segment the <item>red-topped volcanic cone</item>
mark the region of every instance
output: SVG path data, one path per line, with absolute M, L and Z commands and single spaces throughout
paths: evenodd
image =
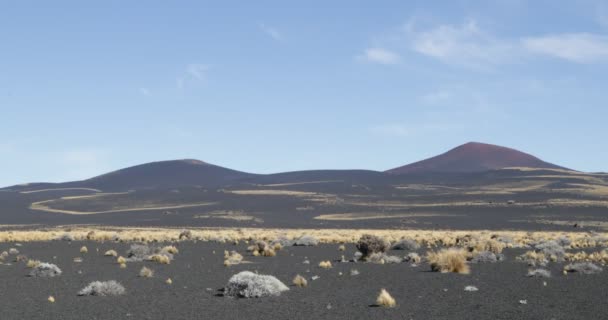
M 453 172 L 457 173 L 476 172 L 512 167 L 548 168 L 553 169 L 565 169 L 565 168 L 543 161 L 529 154 L 513 149 L 495 145 L 475 142 L 470 142 L 455 148 L 447 152 L 431 158 L 396 168 L 387 171 L 388 173 L 399 174 L 417 173 L 438 172 Z

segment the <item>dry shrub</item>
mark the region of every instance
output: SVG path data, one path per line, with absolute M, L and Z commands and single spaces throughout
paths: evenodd
M 326 269 L 332 268 L 332 265 L 330 261 L 329 260 L 327 261 L 322 261 L 319 263 L 319 267 Z
M 382 253 L 387 251 L 390 247 L 390 243 L 386 239 L 376 236 L 368 234 L 364 234 L 359 240 L 356 245 L 357 249 L 362 253 L 363 260 L 372 254 L 377 253 Z
M 295 276 L 292 282 L 293 282 L 294 285 L 300 287 L 306 287 L 308 283 L 306 279 L 300 275 L 299 274 Z
M 273 248 L 276 251 L 278 251 L 282 249 L 282 244 L 278 242 L 276 243 L 274 243 Z
M 344 246 L 343 244 L 339 246 L 338 249 L 340 251 L 345 251 L 346 250 L 345 245 Z
M 273 248 L 267 247 L 266 249 L 262 251 L 262 256 L 268 257 L 272 257 L 276 256 L 276 252 Z
M 117 263 L 120 264 L 126 264 L 127 260 L 123 256 L 119 256 L 117 259 Z
M 98 281 L 92 282 L 89 285 L 78 292 L 79 296 L 89 295 L 98 296 L 114 296 L 121 295 L 125 293 L 125 288 L 119 283 L 113 280 L 107 281 L 102 282 Z
M 179 251 L 175 246 L 164 246 L 160 251 L 161 254 L 164 253 L 176 254 L 180 252 Z
M 431 267 L 432 272 L 433 271 L 445 273 L 450 272 L 463 274 L 467 274 L 470 272 L 466 257 L 466 252 L 462 249 L 452 248 L 447 249 L 443 249 L 437 252 L 431 252 L 427 253 L 427 259 Z
M 482 239 L 484 240 L 479 240 L 473 243 L 471 247 L 474 252 L 478 252 L 487 251 L 491 252 L 495 254 L 499 254 L 503 251 L 506 246 L 506 244 L 500 241 L 493 239 Z
M 148 260 L 151 261 L 156 262 L 162 264 L 170 264 L 171 260 L 170 260 L 169 256 L 160 254 L 155 254 L 150 256 L 149 255 Z
M 154 271 L 144 266 L 140 271 L 139 274 L 140 277 L 143 277 L 148 278 L 153 277 Z
M 533 266 L 539 265 L 542 266 L 547 265 L 548 261 L 544 253 L 542 252 L 530 251 L 528 251 L 523 254 L 517 257 L 517 260 L 519 260 L 527 263 L 528 265 Z
M 379 295 L 376 300 L 376 304 L 379 306 L 384 307 L 389 307 L 391 308 L 396 306 L 396 302 L 394 298 L 384 289 L 382 289 Z
M 37 260 L 33 260 L 31 259 L 29 260 L 28 260 L 26 264 L 27 268 L 34 268 L 38 266 L 39 264 L 40 266 L 41 261 Z
M 171 285 L 173 283 L 171 278 L 169 278 L 164 282 L 167 284 Z
M 88 253 L 88 248 L 86 246 L 82 246 L 80 249 L 80 253 Z
M 415 252 L 410 252 L 404 259 L 404 261 L 409 262 L 415 264 L 419 264 L 421 261 L 421 257 Z
M 225 251 L 224 256 L 225 259 L 224 264 L 225 266 L 236 265 L 240 263 L 243 259 L 243 256 L 237 252 L 235 251 L 230 251 L 232 252 Z
M 19 254 L 19 250 L 15 248 L 10 248 L 8 252 L 11 255 L 17 255 Z
M 116 251 L 114 250 L 109 250 L 105 252 L 104 255 L 105 256 L 109 256 L 116 257 L 118 255 Z

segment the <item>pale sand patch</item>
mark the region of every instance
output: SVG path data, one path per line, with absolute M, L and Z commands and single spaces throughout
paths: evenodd
M 608 200 L 584 200 L 562 199 L 556 198 L 558 199 L 549 199 L 545 201 L 525 202 L 517 202 L 510 204 L 506 202 L 493 202 L 491 203 L 486 200 L 463 201 L 449 202 L 423 203 L 419 203 L 392 201 L 364 202 L 350 201 L 346 201 L 345 204 L 349 205 L 367 207 L 375 207 L 379 208 L 383 207 L 390 208 L 422 208 L 445 207 L 486 207 L 490 208 L 495 207 L 534 207 L 545 206 L 578 207 L 608 207 Z
M 388 219 L 396 219 L 409 218 L 426 217 L 449 216 L 462 216 L 460 215 L 454 215 L 431 213 L 402 213 L 388 214 L 382 213 L 382 214 L 370 212 L 364 213 L 346 213 L 328 214 L 320 215 L 313 218 L 317 220 L 340 221 L 356 221 L 365 220 Z
M 224 190 L 225 193 L 230 193 L 240 195 L 261 195 L 284 196 L 293 196 L 304 197 L 319 196 L 323 194 L 312 192 L 297 191 L 287 190 L 280 190 L 264 189 L 259 190 Z
M 216 202 L 210 202 L 189 204 L 175 205 L 153 205 L 136 207 L 128 208 L 118 208 L 109 210 L 97 211 L 86 211 L 66 210 L 50 208 L 44 204 L 51 202 L 56 200 L 47 200 L 45 201 L 35 202 L 30 205 L 30 209 L 40 211 L 68 214 L 79 215 L 84 215 L 99 214 L 108 213 L 131 212 L 137 211 L 158 210 L 165 210 L 196 207 L 207 206 L 218 204 Z
M 263 219 L 257 218 L 253 216 L 247 214 L 243 211 L 233 211 L 221 210 L 219 211 L 215 211 L 204 214 L 198 214 L 192 217 L 198 219 L 213 219 L 213 218 L 229 220 L 237 221 L 241 222 L 246 221 L 253 221 L 259 223 L 263 223 Z
M 276 187 L 289 186 L 298 185 L 317 184 L 330 183 L 341 182 L 345 182 L 342 180 L 324 180 L 320 181 L 316 181 L 302 182 L 286 183 L 268 184 L 263 184 L 259 186 L 270 187 Z
M 59 191 L 78 190 L 88 191 L 97 192 L 102 192 L 101 190 L 90 188 L 49 188 L 47 189 L 42 189 L 25 191 L 21 191 L 20 193 L 25 194 L 35 193 L 53 191 Z

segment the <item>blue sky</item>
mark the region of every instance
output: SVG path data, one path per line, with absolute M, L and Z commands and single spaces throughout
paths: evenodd
M 0 1 L 0 168 L 0 186 L 36 181 L 61 181 L 85 178 L 130 165 L 165 159 L 194 158 L 239 170 L 262 173 L 319 168 L 359 168 L 384 170 L 431 156 L 468 141 L 479 141 L 508 146 L 535 154 L 545 160 L 584 171 L 608 171 L 606 84 L 608 79 L 608 2 L 596 1 L 308 1 L 298 3 L 282 1 L 98 1 Z

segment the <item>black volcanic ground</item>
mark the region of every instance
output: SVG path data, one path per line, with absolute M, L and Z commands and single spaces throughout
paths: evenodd
M 113 258 L 103 256 L 104 251 L 114 249 L 123 256 L 129 245 L 122 243 L 65 242 L 53 241 L 41 243 L 26 243 L 18 249 L 30 257 L 57 264 L 64 271 L 61 276 L 53 278 L 30 278 L 23 262 L 0 265 L 0 278 L 3 282 L 0 299 L 3 320 L 40 319 L 176 319 L 496 319 L 607 319 L 608 310 L 605 306 L 607 272 L 592 275 L 572 274 L 565 276 L 561 274 L 562 264 L 551 264 L 548 268 L 554 274 L 550 279 L 527 278 L 528 265 L 514 259 L 522 250 L 513 249 L 505 250 L 507 261 L 493 264 L 473 264 L 469 275 L 433 273 L 425 262 L 415 268 L 406 263 L 380 265 L 371 263 L 337 262 L 343 253 L 350 258 L 356 249 L 352 244 L 347 245 L 345 253 L 338 251 L 336 244 L 313 247 L 288 247 L 278 252 L 277 257 L 255 257 L 245 253 L 246 245 L 183 242 L 178 244 L 179 252 L 170 266 L 145 261 L 128 263 L 126 269 L 120 269 Z M 244 270 L 273 275 L 291 288 L 280 296 L 255 299 L 234 299 L 217 295 L 231 276 Z M 80 297 L 75 294 L 91 281 L 115 279 L 125 286 L 126 294 L 118 297 Z M 372 307 L 381 288 L 388 290 L 398 303 L 394 309 Z M 223 250 L 236 250 L 244 254 L 248 263 L 227 267 L 223 265 Z M 308 278 L 309 287 L 299 288 L 289 285 L 296 273 Z M 154 278 L 141 278 L 136 275 L 144 265 L 155 271 Z M 327 270 L 316 265 L 323 260 L 333 260 L 334 268 Z M 464 292 L 464 286 L 477 286 L 478 292 Z M 89 254 L 80 254 L 79 249 L 83 244 L 89 247 Z M 352 268 L 361 272 L 356 276 L 349 275 Z M 55 303 L 46 302 L 49 295 L 55 296 Z M 74 257 L 83 257 L 82 263 L 73 262 Z M 391 251 L 390 254 L 403 255 L 403 251 Z M 167 278 L 172 278 L 172 285 L 164 283 Z M 4 244 L 0 249 L 7 250 L 10 244 Z M 303 263 L 307 258 L 311 264 Z M 313 281 L 312 276 L 321 277 Z

